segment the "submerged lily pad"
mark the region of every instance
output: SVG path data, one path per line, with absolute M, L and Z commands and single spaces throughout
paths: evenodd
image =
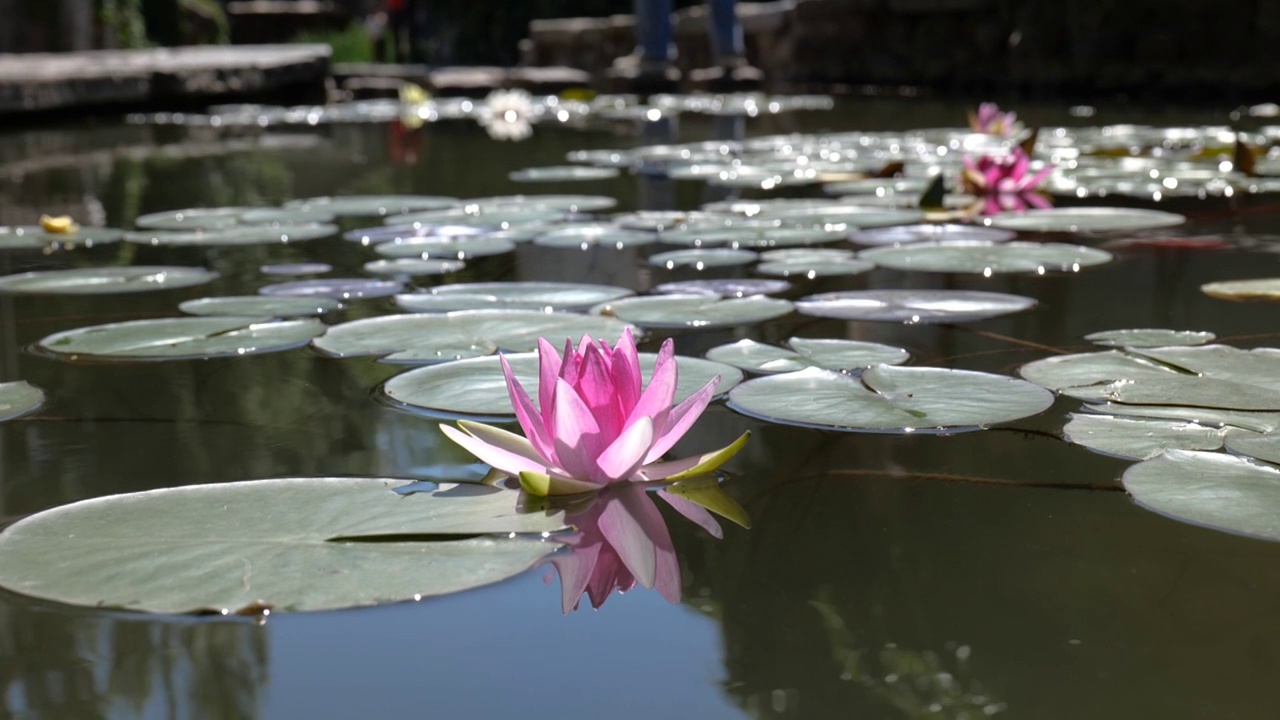
M 604 285 L 577 283 L 540 282 L 486 282 L 482 283 L 462 283 L 432 287 L 426 292 L 396 296 L 396 304 L 402 308 L 414 312 L 442 312 L 490 308 L 546 310 L 577 310 L 589 308 L 597 304 L 633 295 L 633 291 L 626 288 Z
M 1161 455 L 1130 467 L 1122 476 L 1124 487 L 1139 505 L 1176 520 L 1215 529 L 1270 541 L 1280 541 L 1280 469 L 1245 458 L 1212 452 L 1170 450 Z
M 1211 282 L 1201 286 L 1201 291 L 1211 297 L 1223 300 L 1243 302 L 1271 302 L 1280 301 L 1280 278 L 1259 278 L 1242 280 Z
M 951 323 L 975 321 L 1026 310 L 1034 306 L 1037 300 L 1023 296 L 977 291 L 939 290 L 867 290 L 825 293 L 807 296 L 796 303 L 797 310 L 804 315 L 842 319 L 909 323 Z
M 870 367 L 877 364 L 895 365 L 905 363 L 911 355 L 904 349 L 876 343 L 839 339 L 790 338 L 787 342 L 790 350 L 746 339 L 714 348 L 705 353 L 708 359 L 730 365 L 747 371 L 764 374 L 795 372 L 811 367 L 833 370 L 846 370 Z
M 388 362 L 431 363 L 488 355 L 500 350 L 522 352 L 535 350 L 540 336 L 558 346 L 571 337 L 575 342 L 583 335 L 604 338 L 619 338 L 629 324 L 613 318 L 523 310 L 474 310 L 435 314 L 407 314 L 361 319 L 330 327 L 326 333 L 312 342 L 314 347 L 335 357 L 382 356 Z
M 597 306 L 590 311 L 596 314 L 608 314 L 644 327 L 665 328 L 708 328 L 752 324 L 773 319 L 790 313 L 794 306 L 786 300 L 757 295 L 740 298 L 721 298 L 703 295 L 682 295 L 673 294 L 626 298 Z
M 167 266 L 110 266 L 110 267 L 39 271 L 0 276 L 0 293 L 82 295 L 145 292 L 188 287 L 207 283 L 218 277 L 218 273 L 199 267 Z
M 1161 347 L 1202 345 L 1214 340 L 1216 336 L 1212 332 L 1190 331 L 1181 331 L 1166 329 L 1127 329 L 1097 332 L 1086 335 L 1084 339 L 1101 346 L 1114 347 L 1154 348 Z
M 489 419 L 512 417 L 511 402 L 499 358 L 492 356 L 448 362 L 416 369 L 393 377 L 384 384 L 383 393 L 391 400 L 402 405 L 431 413 Z M 696 392 L 714 377 L 720 377 L 716 392 L 723 394 L 743 380 L 742 372 L 725 364 L 677 355 L 678 379 L 675 400 L 679 402 Z M 519 382 L 535 397 L 539 374 L 538 353 L 505 354 Z M 651 375 L 657 354 L 640 353 L 641 370 L 647 382 Z
M 337 216 L 384 216 L 416 212 L 440 210 L 457 206 L 462 202 L 456 198 L 440 196 L 395 195 L 389 196 L 360 195 L 306 198 L 286 202 L 283 207 L 288 209 L 321 210 Z
M 0 532 L 0 585 L 14 592 L 73 605 L 163 613 L 259 614 L 263 611 L 311 611 L 378 604 L 446 594 L 489 584 L 522 572 L 559 546 L 536 538 L 502 537 L 510 533 L 542 533 L 564 529 L 560 514 L 516 514 L 515 492 L 461 486 L 403 497 L 393 491 L 402 481 L 374 478 L 293 478 L 183 487 L 93 499 L 45 511 L 20 521 Z
M 268 285 L 259 289 L 260 294 L 268 296 L 289 296 L 313 298 L 317 297 L 344 300 L 387 297 L 402 291 L 404 287 L 403 283 L 396 281 L 359 278 L 327 278 L 323 279 L 301 280 Z
M 1216 450 L 1222 448 L 1227 431 L 1222 428 L 1210 427 L 1184 420 L 1169 420 L 1121 417 L 1097 414 L 1073 414 L 1063 431 L 1066 440 L 1103 454 L 1128 459 L 1145 460 L 1156 456 L 1169 449 L 1192 450 Z
M 996 273 L 1019 273 L 1076 272 L 1085 267 L 1106 263 L 1114 259 L 1110 253 L 1099 249 L 1059 243 L 959 241 L 937 241 L 902 246 L 874 248 L 861 252 L 859 257 L 883 267 L 906 271 L 991 274 Z
M 44 350 L 73 359 L 80 357 L 128 360 L 173 360 L 240 356 L 279 351 L 302 346 L 325 330 L 325 324 L 315 319 L 272 321 L 261 317 L 214 316 L 150 319 L 106 324 L 56 333 L 41 340 L 38 345 Z
M 769 279 L 699 279 L 666 283 L 653 287 L 653 292 L 660 294 L 692 294 L 739 298 L 752 295 L 772 295 L 788 291 L 793 286 L 785 280 Z
M 75 231 L 64 233 L 50 233 L 40 226 L 20 226 L 10 227 L 0 226 L 0 249 L 41 249 L 53 246 L 71 247 L 76 246 L 90 247 L 118 242 L 124 237 L 126 231 L 113 228 L 79 226 Z
M 251 296 L 227 296 L 202 298 L 185 301 L 179 304 L 179 310 L 190 315 L 207 316 L 233 316 L 267 318 L 284 318 L 316 316 L 339 309 L 341 305 L 337 300 L 321 297 L 312 298 L 281 296 L 277 297 Z
M 948 224 L 918 224 L 860 230 L 851 234 L 848 239 L 855 244 L 871 246 L 898 245 L 934 241 L 978 241 L 998 243 L 1013 239 L 1017 234 L 1011 231 L 972 225 Z
M 0 421 L 9 420 L 26 414 L 33 411 L 42 405 L 45 399 L 44 392 L 38 387 L 24 381 L 14 381 L 10 382 L 0 383 Z
M 1033 210 L 998 214 L 984 220 L 985 224 L 992 227 L 1021 232 L 1061 232 L 1076 233 L 1133 231 L 1176 226 L 1185 223 L 1186 217 L 1177 214 L 1146 209 L 1111 207 L 1065 207 Z
M 880 365 L 867 369 L 859 379 L 843 373 L 815 368 L 750 380 L 731 390 L 729 407 L 743 414 L 772 422 L 840 430 L 892 432 L 949 432 L 971 430 L 1035 415 L 1053 405 L 1053 394 L 1024 380 L 978 372 L 924 367 L 900 367 Z
M 185 246 L 208 247 L 295 243 L 314 240 L 335 235 L 338 231 L 337 226 L 329 224 L 304 224 L 300 225 L 263 225 L 220 227 L 187 231 L 177 230 L 158 230 L 129 232 L 124 237 L 129 242 L 157 246 Z
M 649 264 L 668 269 L 688 268 L 700 271 L 709 268 L 729 267 L 750 264 L 759 257 L 753 251 L 722 248 L 700 249 L 681 250 L 656 253 L 649 258 Z

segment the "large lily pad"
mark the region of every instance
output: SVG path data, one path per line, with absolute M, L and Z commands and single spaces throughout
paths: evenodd
M 591 313 L 612 315 L 643 327 L 666 328 L 708 328 L 752 324 L 767 321 L 790 313 L 794 306 L 790 301 L 760 295 L 727 299 L 704 295 L 688 295 L 670 294 L 625 298 L 594 307 Z
M 1223 445 L 1227 430 L 1220 427 L 1211 427 L 1184 420 L 1164 420 L 1148 418 L 1131 418 L 1088 413 L 1074 414 L 1063 429 L 1065 439 L 1100 453 L 1126 459 L 1145 460 L 1156 456 L 1168 449 L 1193 450 L 1219 450 Z
M 1176 226 L 1186 222 L 1184 215 L 1145 209 L 1110 207 L 1064 207 L 998 214 L 986 219 L 985 224 L 992 227 L 1021 232 L 1059 232 L 1076 233 L 1133 231 Z
M 705 354 L 708 359 L 755 373 L 772 374 L 794 372 L 813 367 L 835 370 L 846 370 L 870 367 L 877 364 L 895 365 L 905 363 L 910 357 L 909 352 L 903 349 L 876 343 L 838 339 L 791 338 L 786 343 L 789 349 L 774 346 L 747 339 L 713 348 Z
M 900 367 L 881 365 L 866 370 L 859 379 L 839 372 L 814 368 L 750 380 L 731 390 L 729 406 L 738 412 L 772 422 L 850 431 L 895 432 L 903 431 L 935 433 L 977 429 L 1038 414 L 1053 404 L 1053 394 L 1023 380 L 980 372 L 923 367 Z
M 212 316 L 233 316 L 267 318 L 285 318 L 317 316 L 339 309 L 342 305 L 336 300 L 322 297 L 258 296 L 227 296 L 202 298 L 185 301 L 179 304 L 179 310 L 189 315 Z
M 43 391 L 38 387 L 24 381 L 14 381 L 10 382 L 0 383 L 0 421 L 12 419 L 26 414 L 33 411 L 41 406 L 46 398 Z
M 900 322 L 909 324 L 924 323 L 953 323 L 975 321 L 1022 311 L 1033 307 L 1037 302 L 1032 298 L 1008 294 L 977 291 L 937 290 L 869 290 L 825 293 L 807 296 L 796 303 L 797 310 L 804 315 L 850 320 Z
M 1103 250 L 1070 244 L 1018 242 L 996 243 L 985 241 L 935 241 L 901 246 L 873 248 L 862 252 L 859 257 L 883 267 L 906 271 L 991 274 L 998 273 L 1019 273 L 1076 272 L 1085 267 L 1106 263 L 1114 258 L 1111 254 Z
M 1239 428 L 1254 433 L 1272 433 L 1280 429 L 1280 412 L 1265 412 L 1230 410 L 1172 405 L 1136 405 L 1105 402 L 1087 405 L 1082 409 L 1098 414 L 1139 418 L 1156 418 L 1186 421 L 1206 426 Z
M 633 291 L 621 287 L 580 283 L 536 282 L 484 282 L 480 283 L 462 283 L 438 286 L 421 293 L 397 295 L 396 302 L 399 307 L 412 312 L 440 312 L 492 308 L 538 310 L 572 310 L 587 309 L 594 305 L 632 295 Z
M 1270 541 L 1280 541 L 1280 469 L 1248 459 L 1219 453 L 1171 450 L 1159 456 L 1130 467 L 1123 475 L 1124 487 L 1141 506 L 1180 521 Z
M 553 532 L 565 527 L 559 515 L 515 513 L 515 492 L 464 486 L 404 497 L 394 492 L 401 481 L 373 478 L 292 478 L 174 488 L 81 501 L 26 518 L 0 532 L 0 585 L 19 593 L 73 605 L 163 613 L 211 613 L 224 614 L 323 610 L 418 599 L 482 586 L 518 574 L 559 546 L 536 538 L 499 536 L 504 534 Z
M 315 318 L 275 321 L 260 317 L 215 316 L 151 319 L 112 323 L 56 333 L 41 340 L 38 345 L 44 350 L 73 359 L 81 357 L 124 360 L 172 360 L 240 356 L 279 351 L 302 346 L 324 331 L 325 325 Z
M 330 327 L 326 333 L 312 342 L 314 347 L 335 357 L 381 356 L 389 362 L 432 363 L 489 355 L 501 349 L 513 352 L 535 351 L 538 338 L 543 337 L 558 346 L 571 337 L 575 342 L 583 335 L 604 338 L 618 338 L 629 325 L 615 318 L 523 310 L 474 310 L 435 314 L 408 314 L 361 319 Z
M 198 267 L 168 266 L 135 266 L 119 267 L 110 267 L 39 271 L 0 276 L 0 293 L 78 295 L 132 293 L 182 288 L 207 283 L 218 277 L 218 273 Z
M 411 370 L 388 380 L 382 388 L 386 397 L 403 406 L 432 413 L 484 419 L 505 419 L 513 416 L 510 399 L 498 356 L 491 356 L 449 362 Z M 716 376 L 721 377 L 716 390 L 723 394 L 743 380 L 743 374 L 737 369 L 721 363 L 693 358 L 677 356 L 678 378 L 676 402 L 687 398 Z M 537 353 L 517 353 L 505 355 L 519 381 L 534 398 L 539 380 Z M 647 382 L 657 358 L 655 354 L 641 353 L 641 370 Z

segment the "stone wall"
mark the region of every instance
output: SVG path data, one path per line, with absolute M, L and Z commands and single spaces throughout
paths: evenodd
M 1181 99 L 1262 98 L 1280 89 L 1280 65 L 1271 51 L 1280 41 L 1280 0 L 813 0 L 784 0 L 737 5 L 747 38 L 749 59 L 763 70 L 776 89 L 819 90 L 833 86 L 911 86 L 960 94 L 1021 92 Z M 534 21 L 522 53 L 524 63 L 568 65 L 601 74 L 611 61 L 635 46 L 631 16 Z M 674 14 L 680 68 L 704 67 L 710 60 L 702 7 L 690 7 Z

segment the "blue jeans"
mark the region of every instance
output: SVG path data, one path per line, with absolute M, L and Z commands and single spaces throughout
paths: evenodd
M 668 63 L 674 59 L 673 38 L 671 19 L 673 8 L 672 0 L 635 0 L 636 26 L 642 61 Z M 735 0 L 708 0 L 709 12 L 709 32 L 713 55 L 717 61 L 739 57 L 744 54 L 743 34 L 735 14 Z

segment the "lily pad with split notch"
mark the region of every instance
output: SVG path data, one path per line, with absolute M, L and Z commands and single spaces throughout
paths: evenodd
M 457 416 L 486 420 L 507 420 L 514 416 L 499 357 L 491 356 L 442 363 L 412 370 L 389 379 L 382 387 L 382 394 L 397 405 L 434 415 Z M 724 393 L 743 380 L 743 373 L 737 369 L 721 363 L 676 355 L 678 374 L 675 402 L 679 402 L 696 392 L 712 379 L 718 376 L 717 393 Z M 539 369 L 537 353 L 513 353 L 505 355 L 516 377 L 536 401 Z M 650 378 L 657 354 L 640 353 L 641 370 L 646 382 Z
M 42 512 L 17 522 L 0 533 L 0 586 L 21 594 L 72 605 L 158 613 L 197 613 L 228 614 L 326 610 L 411 600 L 452 593 L 496 582 L 521 573 L 560 546 L 537 536 L 565 528 L 560 513 L 518 514 L 514 492 L 478 486 L 457 486 L 402 497 L 393 491 L 404 481 L 376 478 L 290 478 L 172 488 L 92 499 Z
M 116 360 L 179 360 L 242 356 L 281 351 L 306 345 L 311 339 L 324 332 L 325 325 L 317 319 L 271 320 L 260 317 L 215 316 L 207 317 L 187 317 L 138 320 L 99 325 L 56 333 L 41 340 L 38 345 L 41 349 L 62 357 Z
M 971 322 L 1023 311 L 1035 306 L 1037 301 L 1025 296 L 978 291 L 940 290 L 866 290 L 832 292 L 808 296 L 796 302 L 797 311 L 805 315 L 838 319 L 909 323 L 948 323 Z
M 839 339 L 791 338 L 786 342 L 788 349 L 746 339 L 713 348 L 706 353 L 707 359 L 730 365 L 749 372 L 768 374 L 794 372 L 814 367 L 840 371 L 865 368 L 880 364 L 899 365 L 911 358 L 909 352 L 901 348 L 876 343 Z
M 1053 394 L 1028 382 L 1004 376 L 971 371 L 923 367 L 901 367 L 880 365 L 867 369 L 859 379 L 843 373 L 816 368 L 758 378 L 742 383 L 729 393 L 729 407 L 742 414 L 772 422 L 847 431 L 944 433 L 974 430 L 1039 414 L 1054 404 Z
M 1069 422 L 1063 428 L 1064 440 L 1103 454 L 1126 459 L 1141 460 L 1152 458 L 1169 449 L 1213 451 L 1222 448 L 1228 433 L 1224 428 L 1207 426 L 1186 420 L 1124 417 L 1087 413 L 1071 414 Z

